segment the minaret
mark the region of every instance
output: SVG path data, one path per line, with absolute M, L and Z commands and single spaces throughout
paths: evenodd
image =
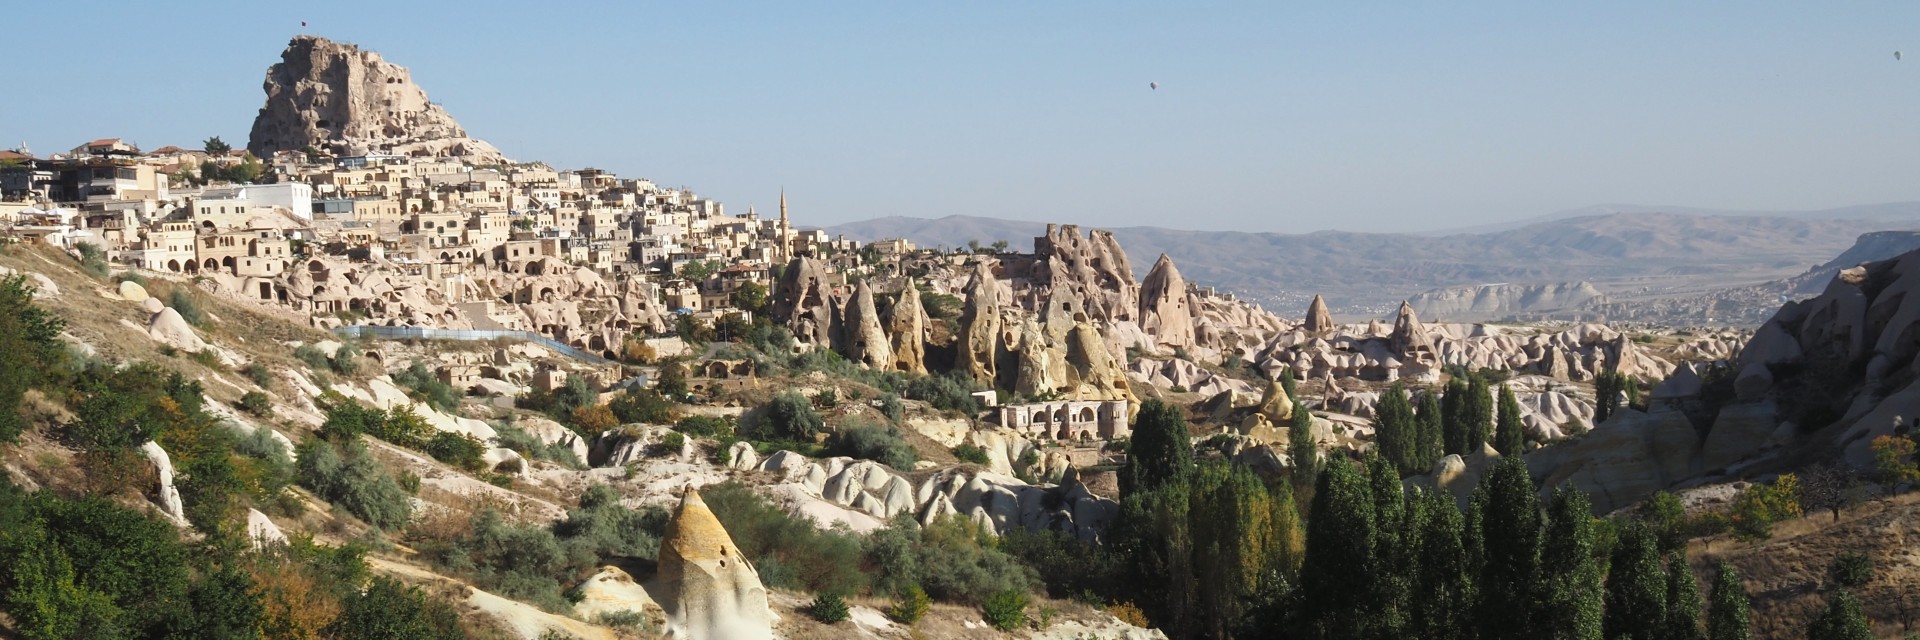
M 787 201 L 783 187 L 780 193 L 780 219 L 778 233 L 778 254 L 782 262 L 789 258 L 789 254 L 791 250 L 790 226 Z

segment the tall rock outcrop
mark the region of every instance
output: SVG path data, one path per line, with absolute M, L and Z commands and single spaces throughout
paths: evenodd
M 773 320 L 787 327 L 800 342 L 822 347 L 831 346 L 836 316 L 832 299 L 833 279 L 825 263 L 809 257 L 800 257 L 792 260 L 786 267 L 778 284 L 772 308 Z
M 1432 338 L 1417 316 L 1411 305 L 1403 301 L 1395 321 L 1389 340 L 1391 348 L 1405 363 L 1420 362 L 1430 364 L 1435 361 L 1436 355 Z
M 1316 294 L 1309 306 L 1303 326 L 1304 330 L 1310 334 L 1321 335 L 1328 333 L 1335 329 L 1329 309 L 1321 295 Z
M 660 546 L 657 577 L 660 601 L 669 616 L 670 637 L 694 640 L 764 640 L 772 638 L 767 592 L 750 562 L 746 559 L 695 489 L 688 488 L 665 532 Z
M 893 368 L 900 371 L 918 374 L 928 373 L 925 366 L 926 333 L 929 321 L 916 288 L 910 283 L 903 290 L 899 298 L 890 310 L 887 325 L 887 333 L 891 344 L 894 361 Z
M 487 143 L 470 137 L 439 104 L 431 102 L 404 67 L 383 60 L 378 54 L 324 38 L 303 35 L 292 38 L 278 63 L 269 68 L 263 86 L 267 97 L 252 126 L 247 150 L 264 159 L 276 152 L 313 147 L 341 155 L 376 153 L 460 157 L 478 165 L 506 162 L 500 152 Z
M 866 281 L 861 281 L 857 286 L 852 300 L 847 303 L 844 317 L 846 353 L 849 359 L 874 369 L 891 370 L 895 364 L 890 338 L 883 328 L 876 308 L 871 289 Z
M 1140 302 L 1140 327 L 1155 338 L 1158 344 L 1171 347 L 1191 347 L 1195 341 L 1193 318 L 1186 282 L 1171 259 L 1163 253 L 1155 263 L 1141 285 Z
M 998 375 L 996 359 L 1000 343 L 1000 311 L 1001 303 L 998 285 L 989 267 L 984 263 L 979 263 L 964 290 L 965 302 L 959 323 L 955 369 L 966 373 L 976 380 L 992 384 Z
M 1140 401 L 1128 385 L 1125 368 L 1109 349 L 1097 330 L 1086 322 L 1074 326 L 1066 336 L 1065 360 L 1071 389 L 1067 398 L 1083 400 L 1129 400 L 1129 413 L 1137 413 Z
M 1067 303 L 1069 317 L 1075 321 L 1120 322 L 1134 320 L 1138 311 L 1140 290 L 1134 283 L 1129 258 L 1109 231 L 1094 229 L 1082 238 L 1076 225 L 1050 225 L 1045 236 L 1036 239 L 1036 254 L 1041 257 L 1029 279 L 1036 284 L 1040 298 L 1036 306 L 1058 301 Z

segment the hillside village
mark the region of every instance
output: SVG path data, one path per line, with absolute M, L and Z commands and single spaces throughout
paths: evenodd
M 20 318 L 59 317 L 50 334 L 0 326 L 14 368 L 49 372 L 44 380 L 0 380 L 24 425 L 0 449 L 0 523 L 54 523 L 66 504 L 105 503 L 167 525 L 168 549 L 223 549 L 215 565 L 250 568 L 260 637 L 352 637 L 394 615 L 419 637 L 612 638 L 974 638 L 1475 637 L 1531 637 L 1472 599 L 1498 597 L 1499 557 L 1529 568 L 1522 582 L 1559 588 L 1531 619 L 1547 626 L 1555 609 L 1589 607 L 1597 638 L 1601 594 L 1628 576 L 1660 583 L 1654 618 L 1707 631 L 1738 601 L 1740 629 L 1765 638 L 1801 637 L 1810 619 L 1858 618 L 1883 635 L 1914 630 L 1920 569 L 1904 542 L 1918 516 L 1910 418 L 1915 392 L 1916 255 L 1839 269 L 1820 295 L 1783 307 L 1756 331 L 1570 323 L 1498 324 L 1425 322 L 1413 303 L 1368 323 L 1338 323 L 1320 296 L 1296 319 L 1185 278 L 1166 254 L 1135 278 L 1135 260 L 1108 231 L 1049 223 L 1043 234 L 946 251 L 897 239 L 861 243 L 807 228 L 803 194 L 765 214 L 608 171 L 515 161 L 463 129 L 398 66 L 356 46 L 300 35 L 266 73 L 265 100 L 244 150 L 216 139 L 147 151 L 113 137 L 58 152 L 0 151 L 1 310 Z M 21 607 L 24 578 L 0 578 L 0 628 L 29 638 L 78 633 L 70 602 Z M 63 587 L 124 604 L 131 638 L 182 623 L 80 573 Z M 1833 591 L 1824 572 L 1848 553 L 1869 559 L 1875 575 Z M 175 600 L 206 598 L 217 572 L 194 570 Z M 328 574 L 342 549 L 364 576 Z M 287 602 L 303 590 L 317 592 L 312 617 Z M 1633 620 L 1607 600 L 1609 634 Z M 269 580 L 285 572 L 322 586 L 306 589 Z M 1386 588 L 1338 576 L 1374 574 Z M 1485 593 L 1446 580 L 1484 580 Z

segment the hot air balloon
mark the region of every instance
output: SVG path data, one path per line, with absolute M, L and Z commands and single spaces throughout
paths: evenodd
M 1157 90 L 1158 85 L 1157 82 L 1150 82 L 1150 90 Z
M 1895 51 L 1893 55 L 1896 60 L 1897 61 L 1901 60 L 1902 55 L 1900 51 Z
M 301 21 L 301 25 L 302 27 L 306 27 L 307 26 L 307 22 L 305 21 Z

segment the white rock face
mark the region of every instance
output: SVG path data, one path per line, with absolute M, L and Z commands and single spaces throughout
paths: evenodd
M 153 316 L 147 329 L 149 334 L 154 340 L 173 347 L 183 352 L 197 352 L 205 349 L 206 345 L 189 324 L 175 309 L 165 308 Z
M 141 303 L 149 299 L 149 294 L 139 283 L 131 281 L 122 281 L 118 286 L 117 294 L 124 300 L 137 303 Z
M 744 557 L 696 491 L 688 488 L 662 540 L 658 565 L 659 600 L 666 609 L 672 638 L 705 639 L 770 640 L 772 620 L 766 590 L 751 563 Z
M 288 540 L 280 528 L 265 515 L 257 510 L 249 508 L 247 516 L 247 535 L 253 546 L 257 549 L 277 544 L 286 544 Z
M 148 441 L 138 448 L 155 468 L 159 486 L 158 495 L 163 512 L 179 526 L 186 527 L 188 523 L 184 514 L 182 497 L 174 484 L 174 468 L 166 451 L 156 442 Z
M 640 584 L 622 569 L 610 565 L 605 566 L 584 581 L 576 590 L 579 600 L 574 607 L 574 615 L 583 620 L 592 621 L 603 614 L 631 611 L 649 615 L 664 615 L 659 606 Z

